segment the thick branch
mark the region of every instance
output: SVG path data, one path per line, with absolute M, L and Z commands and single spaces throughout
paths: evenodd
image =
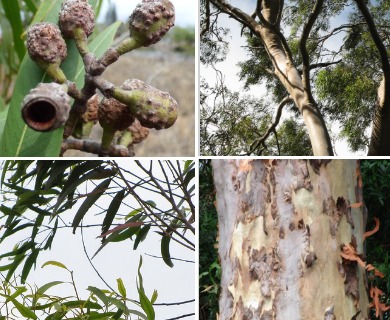
M 307 95 L 308 99 L 311 103 L 315 103 L 312 95 L 310 81 L 310 61 L 309 54 L 306 47 L 307 40 L 309 36 L 313 26 L 319 15 L 323 6 L 323 0 L 317 0 L 314 7 L 312 12 L 309 17 L 308 21 L 305 23 L 300 41 L 300 49 L 302 57 L 303 64 L 302 75 L 302 80 L 304 89 Z

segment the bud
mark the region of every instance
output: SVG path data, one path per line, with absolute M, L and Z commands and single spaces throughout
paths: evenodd
M 146 47 L 159 41 L 168 31 L 174 24 L 175 17 L 174 6 L 169 0 L 143 0 L 142 3 L 138 4 L 130 17 L 129 23 L 130 37 L 135 39 L 137 42 Z
M 63 126 L 68 118 L 70 109 L 70 98 L 64 90 L 62 86 L 56 83 L 40 83 L 37 87 L 31 90 L 28 95 L 26 95 L 22 103 L 22 116 L 27 125 L 31 128 L 37 131 L 49 131 L 54 130 Z
M 161 91 L 147 84 L 140 80 L 134 79 L 126 81 L 122 84 L 121 89 L 114 89 L 113 96 L 118 100 L 126 104 L 134 115 L 144 127 L 158 129 L 163 129 L 171 127 L 177 119 L 178 113 L 178 109 L 177 102 L 166 92 Z
M 95 17 L 94 12 L 92 6 L 85 1 L 79 0 L 65 0 L 62 5 L 59 15 L 59 22 L 60 28 L 65 37 L 70 38 L 75 38 L 76 33 L 81 29 L 87 38 L 93 32 L 94 28 Z

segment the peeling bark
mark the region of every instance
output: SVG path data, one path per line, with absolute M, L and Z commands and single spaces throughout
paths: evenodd
M 213 160 L 213 165 L 219 223 L 219 252 L 222 270 L 221 282 L 220 319 L 351 319 L 359 313 L 359 318 L 363 319 L 367 318 L 368 299 L 364 284 L 365 272 L 356 262 L 343 259 L 340 254 L 343 246 L 347 244 L 353 246 L 358 253 L 363 253 L 364 207 L 351 208 L 349 204 L 359 202 L 361 195 L 357 177 L 357 162 L 353 160 L 335 160 L 312 164 L 305 160 Z

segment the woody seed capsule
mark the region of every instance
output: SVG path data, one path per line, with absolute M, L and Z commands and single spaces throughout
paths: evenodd
M 41 83 L 35 88 L 31 89 L 28 95 L 26 95 L 22 103 L 22 116 L 26 124 L 31 128 L 37 131 L 50 131 L 59 128 L 64 125 L 69 116 L 70 106 L 70 99 L 69 97 L 60 84 L 54 83 Z
M 168 0 L 143 0 L 142 3 L 138 4 L 130 17 L 129 23 L 130 35 L 133 38 L 142 45 L 146 47 L 159 41 L 168 31 L 174 24 L 175 18 L 174 5 Z

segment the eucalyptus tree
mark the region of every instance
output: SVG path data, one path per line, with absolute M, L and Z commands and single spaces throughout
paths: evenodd
M 222 14 L 229 17 L 229 26 L 241 28 L 241 36 L 246 40 L 247 60 L 240 62 L 241 71 L 239 75 L 245 88 L 258 84 L 263 84 L 266 90 L 265 96 L 272 102 L 268 111 L 269 115 L 275 114 L 268 122 L 268 128 L 258 131 L 258 137 L 248 139 L 242 153 L 251 154 L 260 154 L 272 133 L 277 134 L 277 128 L 288 108 L 290 117 L 305 128 L 310 140 L 313 154 L 320 156 L 333 155 L 334 128 L 339 127 L 340 131 L 335 138 L 345 138 L 352 151 L 368 151 L 368 155 L 390 155 L 390 143 L 388 137 L 390 133 L 389 111 L 390 107 L 390 68 L 389 57 L 390 35 L 389 29 L 390 19 L 390 6 L 388 1 L 341 0 L 329 2 L 318 0 L 303 1 L 299 0 L 281 1 L 262 0 L 250 1 L 201 0 L 201 60 L 203 64 L 218 67 L 217 63 L 224 60 L 229 53 L 229 47 L 236 43 L 229 43 L 228 29 L 220 24 Z M 250 10 L 244 11 L 244 7 L 253 6 Z M 279 140 L 289 139 L 279 135 Z M 207 123 L 207 117 L 200 120 Z M 255 98 L 262 99 L 259 93 Z

